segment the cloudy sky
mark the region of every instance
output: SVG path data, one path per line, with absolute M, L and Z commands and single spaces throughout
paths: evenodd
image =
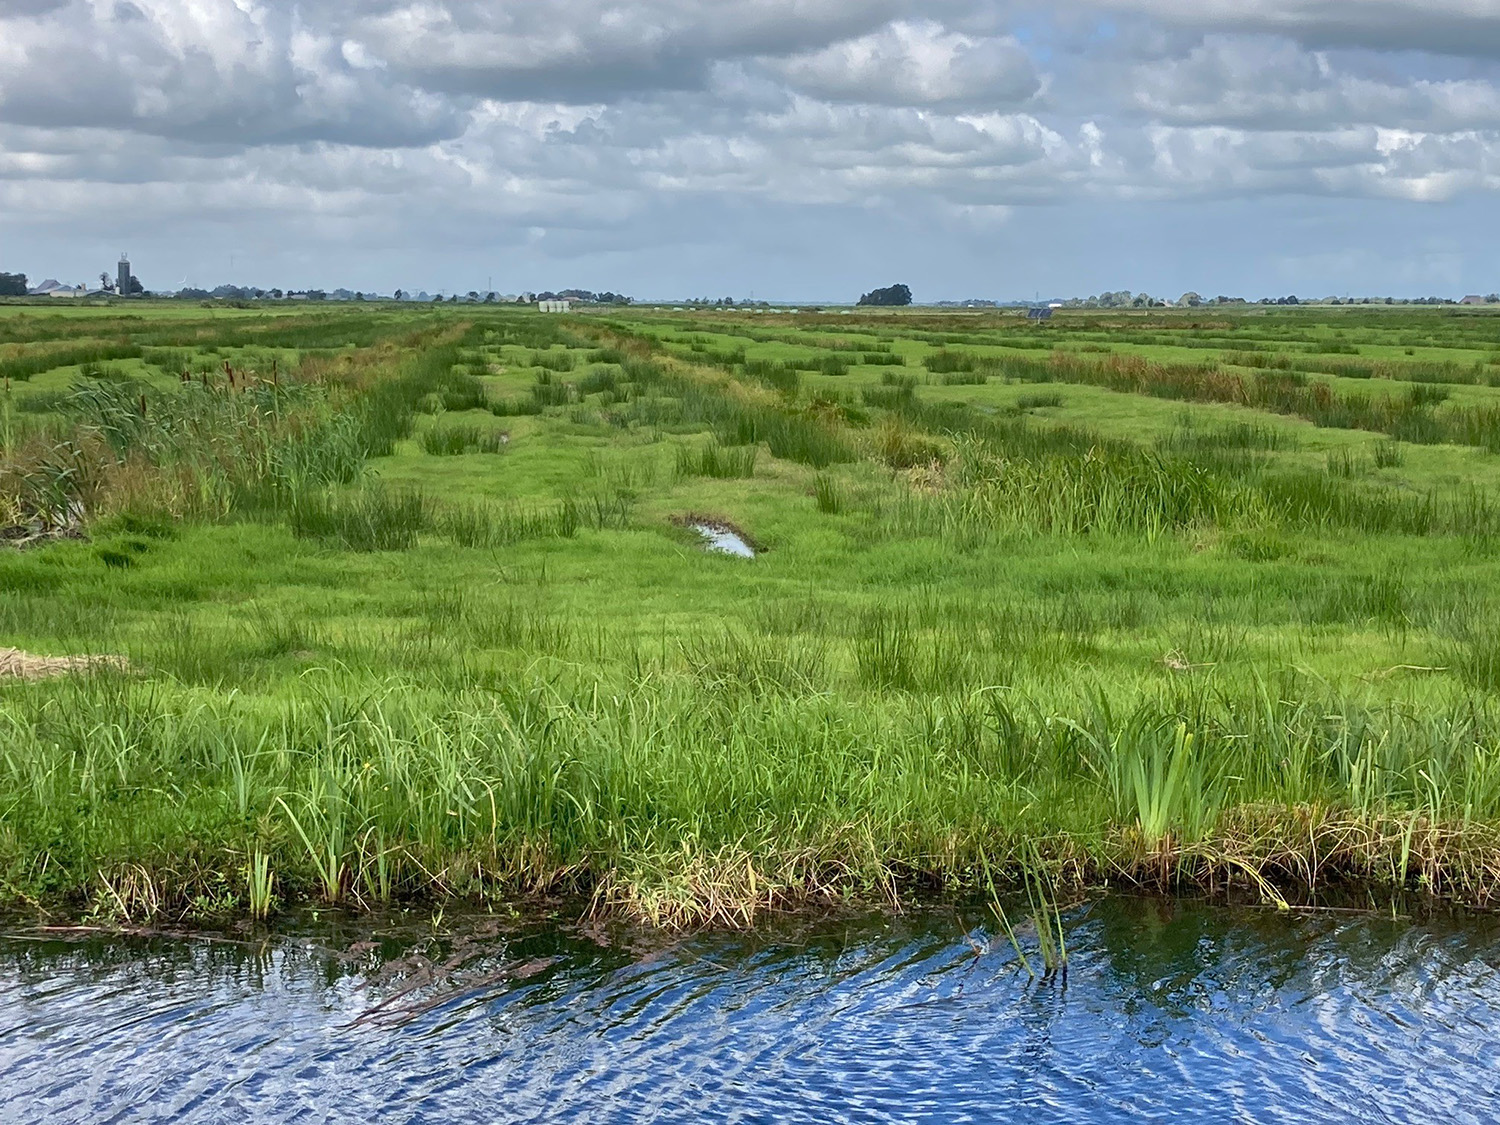
M 0 0 L 0 269 L 76 281 L 97 276 L 125 248 L 148 288 L 220 284 L 509 291 L 581 285 L 642 296 L 846 300 L 873 286 L 906 281 L 920 300 L 1077 294 L 1125 288 L 1157 294 L 1459 294 L 1500 289 L 1500 0 L 717 0 Z

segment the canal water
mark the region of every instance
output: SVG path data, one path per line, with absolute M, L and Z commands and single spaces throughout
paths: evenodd
M 1066 912 L 1071 959 L 1066 978 L 1029 979 L 1010 948 L 952 912 L 785 925 L 751 935 L 703 934 L 672 938 L 621 931 L 584 934 L 565 928 L 508 931 L 475 921 L 475 936 L 434 938 L 415 925 L 364 932 L 324 920 L 268 941 L 225 942 L 13 932 L 0 946 L 0 1120 L 8 1122 L 1158 1122 L 1492 1122 L 1500 1120 L 1500 928 L 1492 919 L 1425 923 L 1357 913 L 1283 913 L 1168 901 L 1103 898 Z

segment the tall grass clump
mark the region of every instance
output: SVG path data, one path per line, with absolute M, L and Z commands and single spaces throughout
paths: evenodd
M 447 342 L 434 346 L 419 348 L 403 357 L 395 377 L 376 377 L 368 388 L 364 388 L 355 401 L 355 414 L 359 421 L 364 445 L 369 456 L 387 456 L 394 452 L 396 442 L 410 437 L 415 429 L 415 417 L 419 404 L 431 396 L 446 409 L 466 409 L 484 405 L 483 387 L 468 371 L 458 371 L 462 347 L 456 342 Z
M 1162 457 L 1149 451 L 1092 449 L 1080 455 L 1054 454 L 1023 458 L 999 457 L 978 440 L 961 438 L 948 476 L 953 486 L 933 494 L 909 493 L 882 513 L 893 533 L 950 536 L 963 540 L 995 534 L 1140 534 L 1152 539 L 1170 530 L 1235 523 L 1261 510 L 1254 490 L 1225 480 L 1190 462 Z
M 535 381 L 530 389 L 533 400 L 538 407 L 561 406 L 567 405 L 574 401 L 573 385 L 569 383 L 553 381 L 551 369 L 542 369 L 537 371 Z
M 1342 449 L 1328 452 L 1325 456 L 1326 469 L 1330 476 L 1343 479 L 1351 479 L 1358 474 L 1360 466 L 1359 459 L 1349 450 Z
M 817 510 L 825 514 L 839 514 L 844 510 L 846 505 L 844 493 L 838 481 L 831 474 L 819 473 L 814 479 L 814 497 Z
M 444 410 L 455 412 L 473 409 L 485 409 L 488 405 L 485 390 L 480 380 L 472 374 L 455 372 L 451 378 L 446 381 L 440 393 L 441 404 Z
M 722 446 L 716 441 L 711 441 L 706 445 L 699 447 L 684 445 L 678 447 L 676 457 L 677 474 L 681 476 L 701 476 L 723 479 L 752 478 L 759 449 L 752 445 L 729 447 Z
M 425 452 L 432 455 L 457 455 L 465 453 L 477 447 L 482 435 L 481 429 L 476 425 L 471 424 L 459 425 L 450 424 L 429 426 L 419 435 L 419 443 Z
M 299 497 L 289 513 L 292 530 L 297 536 L 335 541 L 355 551 L 405 550 L 415 546 L 419 534 L 430 525 L 431 504 L 422 493 L 412 490 L 393 490 L 370 485 L 352 492 L 308 492 Z
M 549 350 L 532 352 L 529 357 L 529 362 L 532 367 L 539 368 L 547 371 L 562 372 L 572 371 L 576 364 L 575 354 L 570 350 L 558 350 L 554 348 Z
M 482 502 L 456 503 L 439 506 L 431 523 L 435 530 L 461 547 L 494 549 L 537 540 L 574 537 L 581 529 L 606 530 L 624 528 L 628 523 L 630 507 L 627 497 L 621 492 L 606 487 L 577 492 L 552 503 L 518 503 L 496 504 Z
M 451 456 L 477 452 L 494 453 L 503 451 L 506 445 L 505 437 L 502 433 L 471 423 L 436 423 L 420 431 L 419 440 L 420 447 L 430 455 Z
M 794 398 L 800 388 L 801 376 L 796 366 L 781 362 L 765 360 L 747 360 L 743 365 L 742 369 L 745 374 L 771 387 L 789 398 Z
M 544 405 L 535 394 L 521 397 L 496 399 L 490 402 L 489 407 L 491 413 L 498 417 L 540 415 L 544 409 Z
M 1061 407 L 1064 402 L 1063 396 L 1057 392 L 1037 392 L 1020 396 L 1016 399 L 1016 406 L 1021 410 Z
M 929 372 L 936 374 L 972 373 L 976 371 L 977 359 L 972 353 L 952 351 L 943 348 L 929 354 L 923 358 L 923 365 Z
M 611 367 L 600 367 L 587 372 L 576 384 L 579 395 L 607 392 L 617 392 L 619 388 L 619 375 L 616 369 Z
M 736 404 L 713 410 L 713 430 L 723 445 L 749 445 L 765 441 L 773 456 L 819 468 L 856 459 L 856 454 L 842 434 L 825 420 L 804 414 L 794 414 L 772 409 Z

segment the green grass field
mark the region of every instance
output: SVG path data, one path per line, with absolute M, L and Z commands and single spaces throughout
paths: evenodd
M 735 924 L 814 901 L 957 893 L 1040 864 L 1067 881 L 1209 888 L 1240 884 L 1268 897 L 1339 881 L 1491 903 L 1500 857 L 1500 318 L 1467 309 L 1269 309 L 1067 314 L 1037 325 L 1014 313 L 742 313 L 603 310 L 558 316 L 472 306 L 213 309 L 148 303 L 84 310 L 0 304 L 0 522 L 14 546 L 0 547 L 0 643 L 37 656 L 119 654 L 129 661 L 46 678 L 0 678 L 0 900 L 73 917 L 259 916 L 309 898 L 360 906 L 450 898 L 508 904 L 558 894 L 662 924 Z M 693 521 L 734 529 L 758 550 L 751 560 L 706 551 Z

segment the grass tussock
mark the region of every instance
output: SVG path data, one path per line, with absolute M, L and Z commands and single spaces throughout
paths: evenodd
M 759 449 L 755 446 L 724 447 L 713 441 L 702 447 L 678 446 L 675 468 L 680 476 L 701 476 L 722 479 L 748 478 L 753 476 Z
M 504 451 L 509 437 L 501 431 L 497 431 L 471 423 L 439 423 L 426 428 L 419 434 L 419 443 L 426 454 L 438 456 L 451 456 L 477 452 L 496 453 Z
M 356 551 L 406 550 L 416 545 L 418 534 L 430 523 L 431 504 L 422 493 L 414 491 L 395 491 L 373 486 L 350 493 L 309 493 L 300 497 L 290 512 L 291 527 L 295 535 L 332 541 Z

